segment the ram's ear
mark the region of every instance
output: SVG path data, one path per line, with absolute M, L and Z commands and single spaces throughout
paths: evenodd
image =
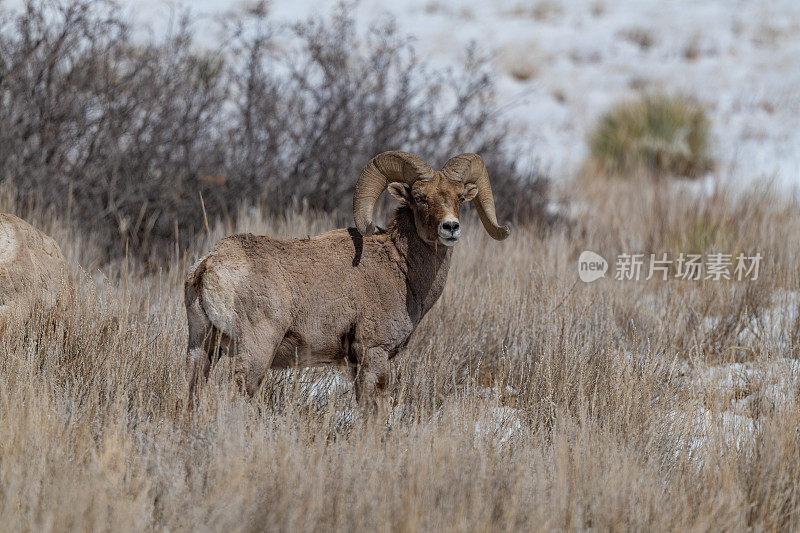
M 478 188 L 474 183 L 469 183 L 464 186 L 464 190 L 462 194 L 463 201 L 472 201 L 478 193 Z
M 389 193 L 401 203 L 405 205 L 411 203 L 411 187 L 407 184 L 399 182 L 393 182 L 388 185 L 387 189 Z

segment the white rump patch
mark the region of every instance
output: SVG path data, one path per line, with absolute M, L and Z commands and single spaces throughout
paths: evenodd
M 10 263 L 17 255 L 19 247 L 19 243 L 15 234 L 14 228 L 6 224 L 0 224 L 0 264 Z
M 236 313 L 234 300 L 236 292 L 246 283 L 249 277 L 249 271 L 246 267 L 241 266 L 233 268 L 225 269 L 222 273 L 216 268 L 208 269 L 203 278 L 201 305 L 211 323 L 226 335 L 234 339 L 238 337 L 239 332 L 238 324 L 239 318 Z

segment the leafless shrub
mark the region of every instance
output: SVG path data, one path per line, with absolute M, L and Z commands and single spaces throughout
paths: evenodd
M 382 150 L 399 148 L 417 152 L 437 163 L 459 151 L 480 152 L 490 163 L 489 169 L 498 184 L 497 196 L 528 200 L 531 206 L 513 211 L 519 214 L 535 213 L 544 181 L 524 180 L 504 152 L 507 134 L 492 100 L 493 88 L 482 61 L 470 53 L 463 69 L 454 73 L 431 70 L 416 58 L 410 43 L 389 24 L 378 27 L 362 40 L 343 7 L 329 18 L 317 18 L 287 28 L 270 23 L 263 10 L 252 10 L 228 30 L 230 38 L 215 52 L 196 49 L 191 18 L 185 15 L 171 35 L 146 44 L 131 38 L 131 28 L 114 5 L 77 0 L 62 5 L 30 0 L 21 14 L 6 13 L 0 31 L 0 44 L 5 52 L 0 62 L 0 120 L 5 126 L 0 134 L 0 176 L 17 187 L 20 202 L 46 205 L 69 213 L 81 226 L 100 234 L 108 252 L 122 253 L 126 246 L 138 257 L 172 250 L 174 243 L 184 247 L 204 225 L 203 207 L 209 216 L 230 216 L 241 202 L 278 208 L 292 202 L 335 213 L 344 221 L 356 175 L 365 161 Z
M 124 247 L 127 239 L 137 248 L 175 239 L 186 215 L 195 210 L 202 187 L 202 177 L 213 172 L 224 161 L 223 138 L 216 133 L 223 125 L 222 111 L 226 96 L 221 57 L 194 52 L 187 18 L 175 33 L 157 45 L 137 45 L 129 38 L 130 29 L 113 7 L 100 7 L 88 1 L 52 5 L 29 2 L 24 12 L 5 25 L 1 35 L 7 52 L 0 82 L 0 94 L 7 105 L 1 109 L 3 123 L 11 125 L 0 134 L 0 175 L 16 185 L 22 200 L 38 201 L 61 211 L 68 210 L 83 227 L 103 235 L 110 249 Z

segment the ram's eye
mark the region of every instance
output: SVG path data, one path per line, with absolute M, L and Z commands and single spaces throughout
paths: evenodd
M 424 198 L 423 198 L 420 197 L 415 199 L 416 203 L 421 206 L 426 207 L 428 206 L 427 200 Z

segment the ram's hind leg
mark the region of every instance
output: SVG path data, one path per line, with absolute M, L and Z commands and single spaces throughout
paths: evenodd
M 186 357 L 186 374 L 188 381 L 188 407 L 192 407 L 195 400 L 197 386 L 200 379 L 207 381 L 211 365 L 211 358 L 214 351 L 215 339 L 215 329 L 201 308 L 197 298 L 187 308 L 187 316 L 189 335 Z

